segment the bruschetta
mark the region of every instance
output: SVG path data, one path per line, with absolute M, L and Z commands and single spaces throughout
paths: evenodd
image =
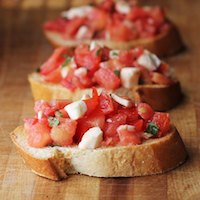
M 148 104 L 144 103 L 136 104 L 128 98 L 122 97 L 115 94 L 108 94 L 103 92 L 99 95 L 94 87 L 92 97 L 88 96 L 84 96 L 82 100 L 71 102 L 67 100 L 54 100 L 50 102 L 40 100 L 35 102 L 35 118 L 24 118 L 24 126 L 20 126 L 11 133 L 11 137 L 19 152 L 24 160 L 36 174 L 54 180 L 59 180 L 67 177 L 67 175 L 80 173 L 86 175 L 100 177 L 131 177 L 149 175 L 162 173 L 176 168 L 186 160 L 187 154 L 184 144 L 177 130 L 170 122 L 169 113 L 155 112 Z
M 183 45 L 179 34 L 175 26 L 166 17 L 163 9 L 157 6 L 153 7 L 147 6 L 140 6 L 124 1 L 120 1 L 106 0 L 98 5 L 92 6 L 75 7 L 61 13 L 61 16 L 54 20 L 45 23 L 43 29 L 46 37 L 54 47 L 66 46 L 70 46 L 74 47 L 84 42 L 84 43 L 88 44 L 92 41 L 98 41 L 98 43 L 102 44 L 114 49 L 130 49 L 139 46 L 141 46 L 160 56 L 164 56 L 173 54 L 180 50 Z
M 73 50 L 66 47 L 61 47 L 55 50 L 51 56 L 36 72 L 29 75 L 29 81 L 31 85 L 33 95 L 36 100 L 42 99 L 46 100 L 57 99 L 68 99 L 77 100 L 81 98 L 83 94 L 91 94 L 91 87 L 96 86 L 99 92 L 103 89 L 124 96 L 128 96 L 138 102 L 145 102 L 150 104 L 155 110 L 162 111 L 170 109 L 179 103 L 182 97 L 180 83 L 171 77 L 169 65 L 162 61 L 154 54 L 142 48 L 137 48 L 129 50 L 113 50 L 106 47 L 102 47 L 95 43 L 91 43 L 90 45 L 83 44 L 78 46 Z

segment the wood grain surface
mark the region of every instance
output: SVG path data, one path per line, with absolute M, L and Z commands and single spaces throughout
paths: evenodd
M 191 1 L 185 0 L 178 1 L 170 0 L 165 1 L 159 0 L 149 0 L 147 4 L 158 4 L 164 6 L 169 16 L 177 25 L 185 42 L 186 48 L 183 52 L 166 60 L 174 67 L 176 75 L 181 82 L 185 96 L 184 101 L 174 109 L 170 111 L 172 121 L 177 127 L 185 143 L 190 156 L 189 160 L 182 166 L 172 171 L 162 175 L 134 178 L 96 178 L 78 175 L 72 176 L 61 182 L 54 182 L 40 177 L 33 174 L 27 166 L 25 166 L 10 140 L 9 133 L 17 126 L 23 123 L 22 118 L 32 116 L 33 101 L 27 79 L 27 75 L 42 63 L 49 55 L 52 50 L 50 46 L 42 35 L 41 26 L 44 21 L 53 18 L 58 15 L 59 11 L 68 7 L 70 1 L 64 0 L 20 0 L 0 0 L 0 106 L 0 199 L 28 200 L 43 199 L 48 199 L 52 200 L 57 199 L 120 199 L 149 200 L 153 199 L 172 200 L 196 200 L 200 199 L 200 52 L 200 10 L 200 0 L 195 0 Z

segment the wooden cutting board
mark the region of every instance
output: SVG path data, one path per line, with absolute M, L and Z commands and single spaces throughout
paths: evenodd
M 170 17 L 177 25 L 182 35 L 186 48 L 183 52 L 166 60 L 174 67 L 176 75 L 181 82 L 185 96 L 184 101 L 177 107 L 170 111 L 172 121 L 177 127 L 187 147 L 190 157 L 188 161 L 182 166 L 166 174 L 153 176 L 133 178 L 96 178 L 78 175 L 72 176 L 61 182 L 54 182 L 35 175 L 24 164 L 13 146 L 9 137 L 9 133 L 17 126 L 22 123 L 22 118 L 32 116 L 33 101 L 27 79 L 27 75 L 40 65 L 49 56 L 52 49 L 42 35 L 41 26 L 45 20 L 54 18 L 62 8 L 67 8 L 67 1 L 40 0 L 30 1 L 31 0 L 18 1 L 0 0 L 0 19 L 0 108 L 1 112 L 0 117 L 0 199 L 25 199 L 29 200 L 34 199 L 87 199 L 135 199 L 133 200 L 169 199 L 182 200 L 187 199 L 196 200 L 200 199 L 200 81 L 200 69 L 199 65 L 200 61 L 200 34 L 200 0 L 193 0 L 192 3 L 186 0 L 179 1 L 167 0 L 169 1 L 155 0 L 148 1 L 148 3 L 164 5 Z

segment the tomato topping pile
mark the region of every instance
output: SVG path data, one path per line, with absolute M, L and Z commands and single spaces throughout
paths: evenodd
M 120 87 L 126 87 L 127 85 L 131 88 L 133 83 L 138 84 L 161 84 L 168 85 L 173 84 L 172 80 L 169 76 L 169 66 L 158 58 L 157 56 L 142 48 L 137 48 L 129 50 L 112 50 L 106 47 L 102 47 L 95 43 L 91 43 L 90 45 L 82 44 L 75 48 L 75 50 L 69 49 L 66 47 L 57 48 L 46 62 L 40 67 L 39 72 L 42 76 L 46 82 L 55 83 L 59 83 L 72 91 L 76 90 L 78 88 L 82 89 L 87 88 L 94 86 L 99 86 L 107 90 L 114 90 Z M 128 77 L 130 73 L 129 72 L 131 69 L 127 72 L 121 73 L 124 68 L 130 68 L 138 70 L 140 74 L 138 78 L 133 73 L 132 78 Z
M 126 101 L 128 102 L 132 100 L 118 96 L 118 99 L 114 98 L 112 94 L 110 95 L 104 91 L 99 95 L 94 87 L 92 97 L 72 103 L 66 100 L 55 100 L 48 102 L 41 100 L 35 102 L 35 117 L 24 119 L 24 127 L 28 137 L 28 144 L 33 147 L 38 148 L 55 145 L 62 146 L 67 146 L 78 145 L 82 140 L 82 138 L 87 131 L 92 128 L 97 127 L 101 129 L 103 133 L 103 139 L 100 146 L 113 146 L 134 145 L 138 145 L 151 138 L 151 139 L 162 137 L 168 133 L 170 128 L 170 123 L 169 114 L 167 113 L 154 112 L 152 108 L 148 104 L 144 103 L 134 104 L 133 102 L 124 107 L 123 102 Z M 86 109 L 84 113 L 76 112 L 76 108 L 70 109 L 66 109 L 75 104 L 78 105 L 85 105 Z M 78 113 L 76 120 L 72 117 Z M 81 107 L 80 111 L 82 111 L 84 107 Z
M 155 36 L 168 30 L 170 26 L 170 24 L 167 20 L 163 9 L 158 6 L 151 7 L 149 6 L 144 7 L 131 3 L 124 1 L 115 2 L 114 0 L 104 0 L 101 4 L 94 6 L 85 6 L 77 8 L 72 8 L 69 10 L 62 13 L 61 16 L 54 20 L 46 22 L 44 25 L 44 30 L 56 32 L 61 34 L 64 39 L 99 39 L 119 41 L 125 41 L 125 42 L 141 38 L 150 38 Z

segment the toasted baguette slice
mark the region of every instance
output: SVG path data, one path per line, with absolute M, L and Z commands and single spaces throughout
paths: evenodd
M 168 56 L 173 54 L 179 51 L 183 46 L 183 44 L 180 36 L 177 30 L 174 25 L 171 25 L 171 26 L 168 31 L 165 32 L 152 38 L 142 39 L 133 40 L 128 42 L 123 42 L 108 40 L 93 40 L 91 41 L 96 41 L 97 43 L 101 45 L 105 45 L 112 49 L 131 49 L 139 46 L 143 46 L 146 49 L 159 56 Z M 44 31 L 45 36 L 54 47 L 59 47 L 64 46 L 73 47 L 77 46 L 82 43 L 90 44 L 91 40 L 65 40 L 59 33 L 51 31 Z
M 114 91 L 110 91 L 122 96 L 127 96 L 133 99 L 137 102 L 145 102 L 151 105 L 154 110 L 161 111 L 165 111 L 177 105 L 180 101 L 182 96 L 180 84 L 179 82 L 176 82 L 172 85 L 154 85 L 156 84 L 148 85 L 139 85 L 130 90 L 122 87 Z M 34 99 L 37 100 L 43 99 L 48 101 L 52 99 L 69 99 L 73 101 L 81 98 L 85 94 L 91 94 L 91 89 L 77 89 L 73 92 L 59 84 L 46 83 L 39 74 L 35 73 L 31 73 L 28 77 L 31 87 Z M 102 88 L 98 88 L 99 92 L 102 91 Z
M 76 146 L 70 147 L 61 147 L 53 146 L 55 147 L 36 148 L 30 147 L 27 143 L 27 136 L 24 130 L 23 126 L 18 126 L 11 134 L 11 138 L 25 162 L 31 167 L 32 171 L 41 176 L 54 180 L 59 180 L 65 178 L 70 174 L 78 174 L 78 173 L 91 176 L 102 177 L 131 177 L 149 175 L 163 173 L 176 168 L 186 160 L 187 154 L 185 147 L 178 132 L 174 126 L 172 126 L 170 132 L 165 136 L 161 138 L 148 140 L 141 145 L 106 147 L 99 148 L 91 150 L 89 149 L 80 149 Z

